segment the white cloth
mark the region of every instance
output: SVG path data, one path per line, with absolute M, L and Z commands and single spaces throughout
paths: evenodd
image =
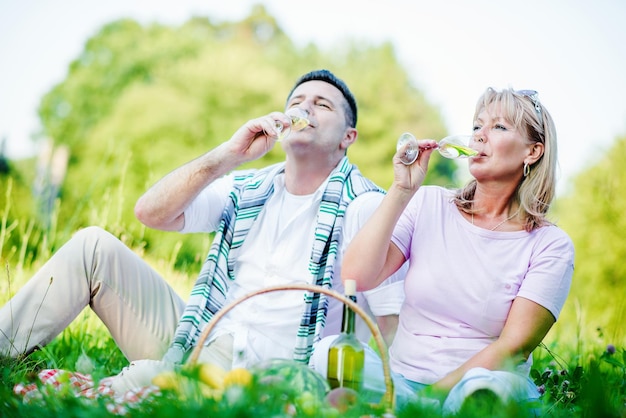
M 268 286 L 292 283 L 305 283 L 309 275 L 307 268 L 312 245 L 317 212 L 325 184 L 311 195 L 296 196 L 285 191 L 283 174 L 275 178 L 275 189 L 246 238 L 235 271 L 236 280 L 230 286 L 227 303 L 254 290 Z M 296 291 L 268 293 L 251 298 L 237 306 L 217 324 L 209 341 L 225 333 L 232 333 L 234 337 L 233 367 L 251 365 L 263 359 L 278 357 L 291 358 L 302 307 L 302 295 Z M 202 192 L 185 211 L 185 225 L 181 232 L 210 232 L 218 227 L 221 214 L 232 186 L 232 174 L 216 181 Z M 363 310 L 375 316 L 398 314 L 404 295 L 402 285 L 404 270 L 401 270 L 377 288 L 357 295 Z M 366 193 L 353 200 L 346 212 L 342 243 L 337 259 L 337 266 L 341 265 L 342 255 L 347 245 L 384 198 L 381 193 Z M 340 333 L 343 306 L 331 297 L 323 336 Z M 358 318 L 356 332 L 361 340 L 368 341 L 371 335 L 365 323 Z M 340 266 L 334 273 L 333 289 L 343 294 Z

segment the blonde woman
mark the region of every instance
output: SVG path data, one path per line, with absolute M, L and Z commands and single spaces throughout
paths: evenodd
M 442 400 L 445 411 L 458 412 L 467 396 L 480 394 L 505 401 L 537 398 L 539 394 L 529 375 L 533 352 L 557 319 L 568 294 L 573 271 L 574 249 L 569 236 L 545 217 L 555 193 L 555 175 L 557 160 L 556 133 L 552 119 L 534 91 L 496 90 L 489 87 L 477 102 L 471 147 L 478 153 L 469 159 L 469 170 L 473 178 L 464 188 L 457 190 L 422 185 L 431 154 L 438 144 L 433 140 L 419 140 L 419 159 L 408 167 L 400 161 L 401 149 L 393 160 L 394 180 L 381 205 L 353 240 L 345 254 L 342 277 L 356 279 L 360 290 L 373 288 L 409 260 L 409 269 L 405 279 L 405 300 L 401 310 L 397 334 L 390 348 L 390 362 L 399 396 L 421 392 Z

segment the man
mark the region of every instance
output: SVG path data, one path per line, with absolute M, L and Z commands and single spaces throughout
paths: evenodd
M 149 227 L 167 231 L 194 232 L 216 232 L 212 248 L 186 305 L 154 270 L 110 234 L 93 227 L 77 232 L 0 312 L 0 351 L 17 355 L 51 341 L 88 303 L 108 328 L 119 347 L 129 360 L 164 358 L 167 364 L 183 362 L 211 317 L 223 305 L 255 289 L 278 284 L 297 283 L 318 284 L 341 292 L 341 257 L 349 241 L 382 200 L 383 192 L 348 162 L 346 151 L 356 140 L 357 103 L 345 83 L 325 69 L 304 74 L 296 83 L 288 97 L 286 108 L 299 107 L 308 112 L 310 124 L 301 131 L 292 131 L 282 144 L 286 154 L 286 161 L 260 170 L 233 171 L 239 166 L 264 155 L 276 144 L 276 122 L 286 127 L 291 121 L 280 111 L 247 122 L 226 142 L 166 175 L 139 198 L 135 208 L 136 218 Z M 227 369 L 252 364 L 262 359 L 281 357 L 306 362 L 310 358 L 314 343 L 325 335 L 339 334 L 342 308 L 340 302 L 318 295 L 290 291 L 259 296 L 248 300 L 218 323 L 199 359 L 214 362 Z M 403 293 L 400 274 L 358 299 L 377 316 L 384 336 L 393 336 Z M 359 336 L 366 341 L 370 333 L 361 323 Z

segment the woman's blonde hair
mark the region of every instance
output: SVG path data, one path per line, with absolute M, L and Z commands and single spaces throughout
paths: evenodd
M 557 152 L 556 131 L 553 120 L 546 108 L 538 100 L 537 93 L 533 91 L 516 91 L 512 89 L 506 89 L 499 91 L 489 87 L 478 100 L 475 111 L 474 120 L 486 108 L 497 107 L 501 112 L 505 120 L 525 135 L 529 143 L 539 142 L 544 144 L 544 153 L 531 167 L 520 167 L 524 174 L 512 198 L 518 203 L 520 211 L 519 216 L 523 221 L 525 230 L 530 231 L 550 223 L 545 218 L 555 194 L 556 184 Z M 459 208 L 469 213 L 473 212 L 473 201 L 477 182 L 474 178 L 464 187 L 458 190 L 454 199 Z

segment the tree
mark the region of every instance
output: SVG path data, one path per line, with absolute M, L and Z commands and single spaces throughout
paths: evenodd
M 626 136 L 617 139 L 612 147 L 601 160 L 591 167 L 580 173 L 574 180 L 574 190 L 567 196 L 558 201 L 556 210 L 560 226 L 569 233 L 575 245 L 576 257 L 574 277 L 569 301 L 564 312 L 565 320 L 580 327 L 580 321 L 577 317 L 577 304 L 581 304 L 586 315 L 583 323 L 590 325 L 581 331 L 588 337 L 596 337 L 599 332 L 616 343 L 625 338 L 624 323 L 626 316 L 626 301 L 623 297 L 626 293 L 626 237 L 624 233 L 626 229 L 626 196 L 623 192 L 626 188 L 626 170 L 623 165 L 623 157 L 626 153 Z
M 327 54 L 311 44 L 297 49 L 262 6 L 256 6 L 242 22 L 214 24 L 207 18 L 194 18 L 179 27 L 152 25 L 144 27 L 131 20 L 120 20 L 106 25 L 86 43 L 84 51 L 71 63 L 67 77 L 42 98 L 39 113 L 46 135 L 58 143 L 69 145 L 71 157 L 64 186 L 58 222 L 68 232 L 91 223 L 122 229 L 113 233 L 131 237 L 159 256 L 176 257 L 180 263 L 196 262 L 207 249 L 206 237 L 191 237 L 180 247 L 181 254 L 171 255 L 172 249 L 179 247 L 180 236 L 145 229 L 133 218 L 133 204 L 143 191 L 166 173 L 226 140 L 246 120 L 284 107 L 286 95 L 298 76 L 312 69 L 327 68 L 335 72 L 352 86 L 359 103 L 359 141 L 349 152 L 350 158 L 361 167 L 362 171 L 383 187 L 387 187 L 392 177 L 391 158 L 395 151 L 395 140 L 402 131 L 410 131 L 421 137 L 441 137 L 446 131 L 438 111 L 428 104 L 422 93 L 412 86 L 389 44 L 367 45 L 346 42 Z M 433 158 L 428 182 L 454 183 L 454 162 Z M 272 152 L 249 166 L 265 165 L 285 158 L 278 145 Z

